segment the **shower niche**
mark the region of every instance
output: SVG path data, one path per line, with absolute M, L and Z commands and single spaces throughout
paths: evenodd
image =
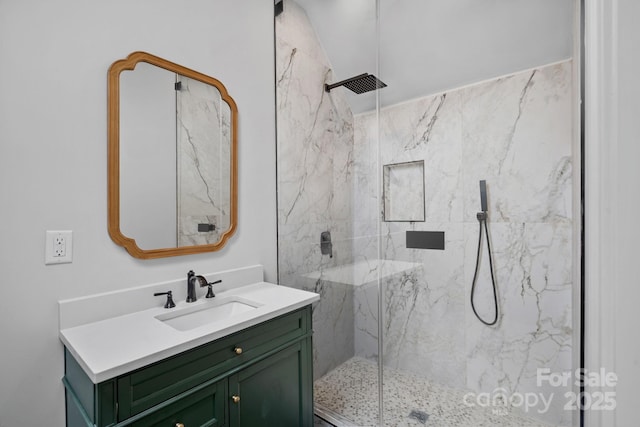
M 416 161 L 392 164 L 383 165 L 383 216 L 385 222 L 425 222 L 424 161 Z

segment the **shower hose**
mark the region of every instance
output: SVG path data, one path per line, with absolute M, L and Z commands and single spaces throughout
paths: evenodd
M 497 292 L 493 269 L 492 255 L 487 223 L 487 212 L 480 212 L 476 215 L 479 222 L 479 232 L 478 247 L 475 271 L 472 285 L 470 301 L 472 309 L 477 318 L 484 324 L 488 326 L 492 326 L 496 324 L 498 320 L 498 311 Z M 478 276 L 482 247 L 482 243 L 483 225 L 484 227 L 489 257 L 489 262 L 492 285 L 495 314 L 494 319 L 489 322 L 484 320 L 477 312 L 474 303 L 475 288 Z

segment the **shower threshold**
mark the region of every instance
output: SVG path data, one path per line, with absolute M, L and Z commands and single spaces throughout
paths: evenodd
M 348 419 L 335 411 L 326 407 L 322 403 L 314 402 L 314 413 L 316 417 L 320 419 L 320 420 L 316 422 L 316 425 L 322 427 L 359 427 Z
M 495 414 L 488 408 L 473 408 L 465 406 L 462 402 L 466 391 L 446 387 L 405 371 L 384 367 L 384 426 L 469 427 L 552 427 L 541 421 L 527 418 L 518 413 Z M 355 427 L 369 427 L 378 426 L 378 367 L 376 362 L 357 357 L 350 359 L 314 382 L 314 411 L 317 417 L 327 422 L 318 422 L 316 426 Z

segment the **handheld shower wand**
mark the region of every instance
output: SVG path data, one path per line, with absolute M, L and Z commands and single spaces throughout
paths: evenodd
M 479 222 L 479 237 L 476 264 L 472 285 L 470 301 L 472 309 L 477 318 L 484 324 L 491 327 L 497 323 L 499 315 L 498 307 L 496 283 L 494 275 L 492 257 L 489 234 L 487 225 L 488 217 L 486 182 L 485 180 L 480 180 L 480 187 L 481 211 L 477 213 L 477 218 Z M 492 284 L 495 315 L 494 319 L 491 321 L 486 321 L 477 313 L 474 302 L 475 288 L 478 276 L 482 247 L 482 243 L 483 225 L 484 227 L 489 257 L 489 265 Z
M 481 180 L 480 182 L 479 180 L 480 188 L 480 189 L 481 211 L 485 213 L 485 215 L 488 210 L 487 207 L 487 201 L 486 184 L 486 180 Z

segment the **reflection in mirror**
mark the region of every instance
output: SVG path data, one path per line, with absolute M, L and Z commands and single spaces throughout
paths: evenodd
M 115 242 L 124 246 L 133 255 L 140 258 L 151 258 L 218 250 L 235 231 L 237 212 L 236 134 L 237 109 L 223 85 L 215 79 L 142 52 L 137 52 L 113 64 L 109 73 L 109 232 Z
M 150 64 L 142 63 L 133 71 L 122 72 L 120 79 L 120 142 L 120 197 L 121 229 L 122 233 L 135 239 L 140 248 L 147 249 L 173 247 L 177 247 L 176 186 L 176 115 L 175 92 L 173 88 L 175 81 L 175 74 Z
M 222 100 L 220 92 L 214 87 L 183 76 L 179 76 L 177 96 L 177 146 L 178 162 L 177 231 L 178 246 L 184 246 L 215 243 L 219 238 L 219 231 L 229 228 L 230 196 L 230 126 L 231 112 L 229 106 Z

